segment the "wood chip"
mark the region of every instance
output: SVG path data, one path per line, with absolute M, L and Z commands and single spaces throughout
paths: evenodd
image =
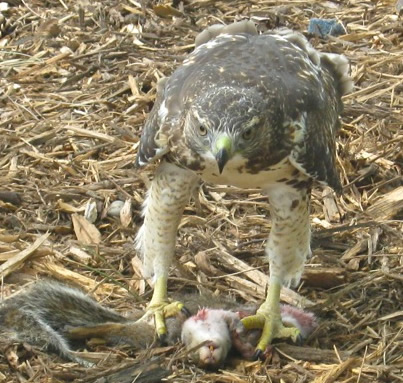
M 271 362 L 229 360 L 218 372 L 208 372 L 196 368 L 180 354 L 180 345 L 158 350 L 160 368 L 169 371 L 168 381 L 204 383 L 221 382 L 352 382 L 401 381 L 401 308 L 396 306 L 402 301 L 402 165 L 403 120 L 402 29 L 398 1 L 318 1 L 294 0 L 286 2 L 233 0 L 163 0 L 156 2 L 135 0 L 99 2 L 35 1 L 8 0 L 0 3 L 0 234 L 1 297 L 7 297 L 24 288 L 26 282 L 49 277 L 78 285 L 102 299 L 101 303 L 124 312 L 145 307 L 150 300 L 152 280 L 143 280 L 140 258 L 132 243 L 143 221 L 140 211 L 157 163 L 141 169 L 133 169 L 142 129 L 159 91 L 194 46 L 195 36 L 208 25 L 252 19 L 261 33 L 280 26 L 305 32 L 312 16 L 341 21 L 347 30 L 346 35 L 329 39 L 309 38 L 311 45 L 322 52 L 343 53 L 348 57 L 355 90 L 345 97 L 340 129 L 337 135 L 337 165 L 344 191 L 339 196 L 314 184 L 310 208 L 313 227 L 312 255 L 298 287 L 281 291 L 284 302 L 313 308 L 321 326 L 302 349 L 275 351 Z M 270 269 L 263 251 L 271 229 L 270 208 L 267 198 L 256 189 L 239 189 L 221 185 L 204 184 L 194 192 L 200 196 L 186 207 L 177 238 L 175 261 L 170 270 L 169 296 L 202 288 L 213 294 L 236 299 L 239 304 L 261 302 L 265 297 Z M 82 382 L 103 379 L 126 382 L 137 380 L 140 369 L 151 359 L 153 347 L 136 354 L 119 348 L 88 350 L 86 357 L 96 356 L 97 366 L 83 374 L 83 368 L 46 353 L 21 347 L 15 349 L 15 370 L 0 360 L 0 381 L 16 383 L 26 380 L 45 382 L 51 379 Z M 82 217 L 88 200 L 99 213 L 93 226 Z M 120 220 L 121 205 L 130 198 L 131 210 Z M 150 368 L 148 379 L 158 381 L 158 369 Z M 113 204 L 112 216 L 106 213 Z
M 391 219 L 400 212 L 403 208 L 403 186 L 401 186 L 387 193 L 379 198 L 375 203 L 366 210 L 366 212 L 375 219 L 379 221 Z
M 22 266 L 25 261 L 31 257 L 34 252 L 47 240 L 51 233 L 47 233 L 36 239 L 34 243 L 5 262 L 0 266 L 0 277 L 4 278 L 5 277 Z

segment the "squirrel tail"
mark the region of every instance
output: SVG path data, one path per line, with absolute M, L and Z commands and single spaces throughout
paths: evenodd
M 7 308 L 0 308 L 0 338 L 2 338 L 2 343 L 24 342 L 38 347 L 43 350 L 47 350 L 55 352 L 63 358 L 80 364 L 86 367 L 91 367 L 93 364 L 77 356 L 71 349 L 65 337 L 46 323 L 35 313 L 22 310 L 18 307 L 11 307 L 14 305 L 8 305 Z M 14 319 L 14 323 L 10 323 Z

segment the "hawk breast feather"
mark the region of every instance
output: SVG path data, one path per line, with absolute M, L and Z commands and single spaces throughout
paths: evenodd
M 281 125 L 273 127 L 272 135 L 277 138 L 276 147 L 287 151 L 290 161 L 303 173 L 338 190 L 340 183 L 335 167 L 335 137 L 339 124 L 338 116 L 342 108 L 341 96 L 351 90 L 352 82 L 348 74 L 348 61 L 344 56 L 332 54 L 321 53 L 312 48 L 303 35 L 289 30 L 280 30 L 258 35 L 251 21 L 227 26 L 214 26 L 201 33 L 196 40 L 196 49 L 188 56 L 184 62 L 158 90 L 155 104 L 151 111 L 145 124 L 141 139 L 136 165 L 143 165 L 163 156 L 180 164 L 180 157 L 193 155 L 186 146 L 186 141 L 183 136 L 183 125 L 189 108 L 197 102 L 204 93 L 227 88 L 253 90 L 261 96 L 262 108 L 274 116 L 281 114 Z M 282 138 L 285 131 L 292 131 L 291 144 Z M 213 110 L 225 110 L 225 105 L 221 105 Z M 268 143 L 267 151 L 276 149 Z

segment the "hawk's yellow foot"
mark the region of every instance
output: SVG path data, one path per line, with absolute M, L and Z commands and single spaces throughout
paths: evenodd
M 242 323 L 247 330 L 256 329 L 262 329 L 262 333 L 259 341 L 256 347 L 255 358 L 261 358 L 273 339 L 282 338 L 290 338 L 295 342 L 299 341 L 301 337 L 299 329 L 292 327 L 285 327 L 282 322 L 280 308 L 280 296 L 281 284 L 277 279 L 273 278 L 269 287 L 266 300 L 260 307 L 255 315 L 249 316 L 242 319 Z
M 154 316 L 155 326 L 156 332 L 159 338 L 162 339 L 166 336 L 167 330 L 165 322 L 165 318 L 173 317 L 179 314 L 179 312 L 183 312 L 186 316 L 190 316 L 190 314 L 182 302 L 176 301 L 170 302 L 167 296 L 167 277 L 159 277 L 156 281 L 154 288 L 153 296 L 147 308 L 147 316 L 151 314 Z

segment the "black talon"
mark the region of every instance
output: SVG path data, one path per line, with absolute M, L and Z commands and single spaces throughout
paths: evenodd
M 300 333 L 297 337 L 296 341 L 295 342 L 296 345 L 298 346 L 302 346 L 304 342 L 304 338 Z
M 265 360 L 264 353 L 262 350 L 258 349 L 257 349 L 254 354 L 253 356 L 253 360 L 261 360 L 261 361 Z
M 167 338 L 167 334 L 159 334 L 158 337 L 161 344 L 161 345 L 166 346 L 168 345 Z
M 181 308 L 181 312 L 188 318 L 192 315 L 190 311 L 184 306 Z

